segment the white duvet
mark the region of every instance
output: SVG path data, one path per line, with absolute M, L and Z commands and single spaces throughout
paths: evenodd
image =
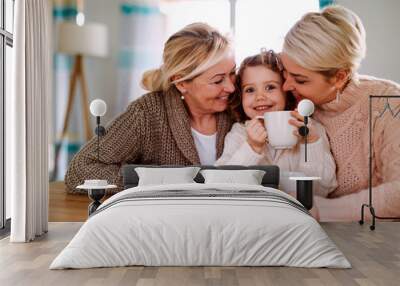
M 88 219 L 72 240 L 50 265 L 50 269 L 108 267 L 135 265 L 157 266 L 273 266 L 351 268 L 350 264 L 314 218 L 290 204 L 265 200 L 261 198 L 209 197 L 155 198 L 123 201 L 116 203 L 121 198 L 137 192 L 179 190 L 187 190 L 205 192 L 209 189 L 215 189 L 219 191 L 260 190 L 297 202 L 295 199 L 278 190 L 261 186 L 230 184 L 188 184 L 137 187 L 126 190 L 111 197 L 100 206 L 99 212 Z

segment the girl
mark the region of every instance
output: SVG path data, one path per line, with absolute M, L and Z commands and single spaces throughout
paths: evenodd
M 288 110 L 293 110 L 297 101 L 291 93 L 285 93 L 282 89 L 283 80 L 282 67 L 276 54 L 272 50 L 246 58 L 242 63 L 238 72 L 237 81 L 238 93 L 234 97 L 231 107 L 231 111 L 238 122 L 233 125 L 231 131 L 226 135 L 223 154 L 217 161 L 215 165 L 227 165 L 236 164 L 240 165 L 271 164 L 279 166 L 282 174 L 295 171 L 303 173 L 308 176 L 317 176 L 322 178 L 316 182 L 314 189 L 315 194 L 325 197 L 337 187 L 335 172 L 335 164 L 330 150 L 328 141 L 323 126 L 310 119 L 308 141 L 308 162 L 304 162 L 304 145 L 301 137 L 296 129 L 295 135 L 299 137 L 299 143 L 292 149 L 275 150 L 268 143 L 268 135 L 263 123 L 257 116 L 261 116 L 266 112 Z M 303 125 L 303 118 L 296 110 L 290 113 L 294 118 L 289 121 L 290 124 L 299 127 Z M 283 190 L 292 194 L 295 190 L 294 184 L 288 184 L 283 181 L 287 187 Z

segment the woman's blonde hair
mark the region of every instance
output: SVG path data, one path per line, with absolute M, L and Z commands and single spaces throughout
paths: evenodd
M 222 35 L 215 29 L 204 23 L 193 23 L 185 27 L 171 36 L 165 44 L 163 54 L 163 63 L 160 68 L 147 71 L 143 74 L 142 81 L 142 87 L 150 91 L 166 91 L 177 82 L 189 80 L 199 75 L 209 68 L 217 63 L 225 57 L 230 47 L 230 42 L 228 38 Z
M 285 38 L 282 52 L 286 54 L 304 68 L 314 71 L 319 72 L 328 78 L 334 76 L 339 69 L 348 70 L 351 76 L 357 71 L 366 52 L 366 36 L 363 24 L 358 16 L 350 10 L 338 5 L 333 5 L 326 8 L 319 12 L 313 12 L 305 14 L 291 29 L 286 35 Z

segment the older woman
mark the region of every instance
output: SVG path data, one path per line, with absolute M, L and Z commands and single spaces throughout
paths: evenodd
M 357 70 L 365 54 L 366 46 L 364 29 L 359 17 L 349 10 L 340 6 L 331 6 L 320 12 L 306 14 L 291 29 L 286 35 L 281 57 L 285 70 L 286 79 L 283 89 L 292 91 L 297 97 L 311 99 L 317 107 L 314 117 L 325 126 L 337 166 L 337 178 L 339 186 L 327 199 L 318 197 L 315 198 L 316 214 L 322 220 L 359 220 L 361 205 L 368 202 L 369 164 L 369 95 L 400 95 L 400 85 L 390 81 L 357 74 Z M 380 216 L 400 216 L 400 121 L 392 117 L 388 111 L 383 118 L 377 119 L 376 113 L 384 109 L 385 99 L 378 99 L 373 102 L 373 161 L 372 168 L 373 200 L 376 214 Z M 392 100 L 392 109 L 399 110 L 399 101 Z
M 210 26 L 200 23 L 196 23 L 187 26 L 170 37 L 165 44 L 163 55 L 163 63 L 160 68 L 146 72 L 143 77 L 142 84 L 150 92 L 130 104 L 125 112 L 118 117 L 107 127 L 106 134 L 101 139 L 100 163 L 96 158 L 97 145 L 95 139 L 90 140 L 71 161 L 65 179 L 68 188 L 71 192 L 86 179 L 97 178 L 106 179 L 111 183 L 122 186 L 122 179 L 119 173 L 121 166 L 128 163 L 189 165 L 196 164 L 213 164 L 222 153 L 224 138 L 231 126 L 231 121 L 226 112 L 229 96 L 234 90 L 235 65 L 234 57 L 229 40 Z

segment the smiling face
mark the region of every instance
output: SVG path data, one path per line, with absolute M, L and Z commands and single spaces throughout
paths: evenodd
M 281 57 L 282 63 L 284 67 L 284 71 L 285 81 L 282 88 L 286 91 L 290 91 L 294 94 L 296 98 L 301 99 L 306 98 L 311 100 L 314 104 L 319 105 L 329 102 L 335 99 L 338 86 L 343 86 L 343 82 L 336 82 L 334 78 L 328 79 L 320 73 L 306 69 L 300 66 L 286 54 L 282 52 Z
M 228 105 L 228 97 L 234 92 L 235 88 L 234 84 L 235 80 L 235 70 L 236 68 L 233 54 L 229 54 L 228 56 L 215 65 L 211 67 L 201 74 L 193 79 L 180 83 L 178 88 L 184 96 L 186 104 L 187 104 L 191 113 L 202 114 L 211 114 L 224 111 Z
M 243 72 L 241 83 L 242 97 L 242 103 L 243 109 L 247 116 L 252 119 L 257 116 L 262 116 L 265 112 L 274 111 L 280 111 L 285 109 L 285 94 L 282 88 L 282 79 L 279 73 L 273 71 L 263 66 L 255 66 L 253 67 L 246 67 Z

